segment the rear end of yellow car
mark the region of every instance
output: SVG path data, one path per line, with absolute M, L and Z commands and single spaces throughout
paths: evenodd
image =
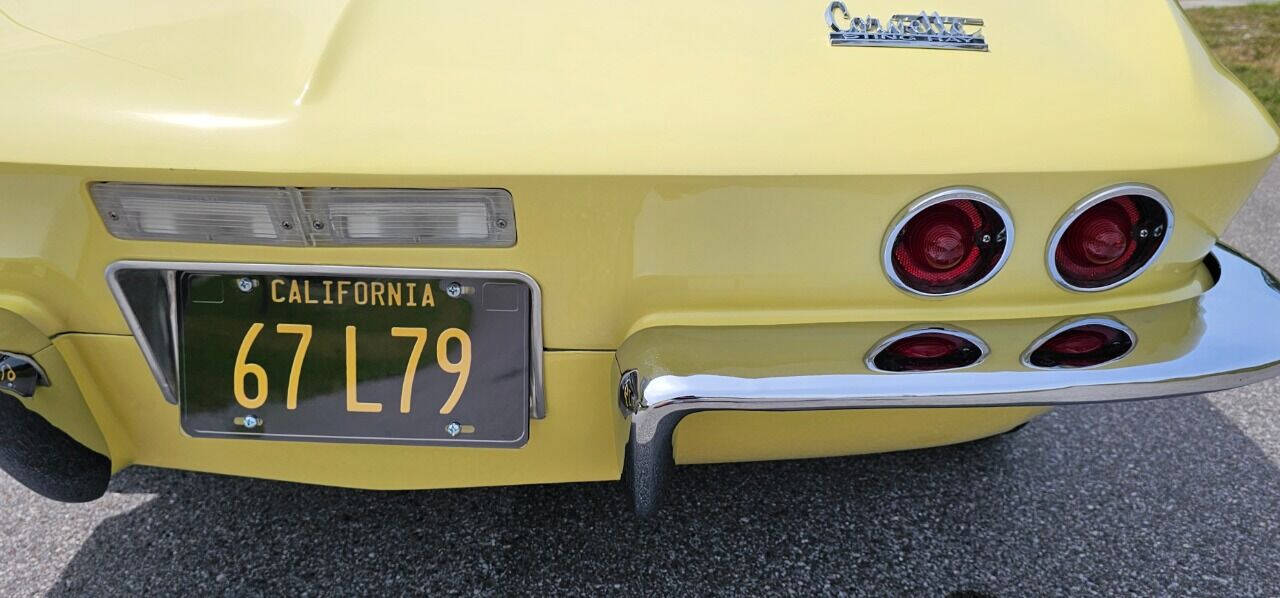
M 110 472 L 136 464 L 359 488 L 437 488 L 626 478 L 642 514 L 655 508 L 670 464 L 830 456 L 934 446 L 1001 434 L 1057 404 L 1169 396 L 1236 386 L 1272 376 L 1280 355 L 1261 346 L 1274 324 L 1275 279 L 1216 241 L 1276 154 L 1280 136 L 1248 93 L 1207 55 L 1174 2 L 1078 3 L 1061 7 L 970 0 L 945 7 L 948 14 L 981 17 L 988 51 L 832 46 L 822 6 L 693 7 L 677 2 L 600 10 L 595 5 L 488 9 L 394 3 L 187 6 L 8 7 L 1 50 L 4 138 L 0 143 L 0 343 L 19 387 L 8 389 L 6 471 L 49 495 L 76 501 L 100 496 Z M 869 1 L 855 10 L 890 16 L 893 3 Z M 1133 260 L 1128 269 L 1104 272 L 1108 260 Z

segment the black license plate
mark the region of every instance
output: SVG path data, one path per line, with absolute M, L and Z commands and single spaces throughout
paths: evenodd
M 448 277 L 430 278 L 188 272 L 179 275 L 181 426 L 191 436 L 398 444 L 463 444 L 477 446 L 519 447 L 527 441 L 529 420 L 531 287 L 519 279 Z

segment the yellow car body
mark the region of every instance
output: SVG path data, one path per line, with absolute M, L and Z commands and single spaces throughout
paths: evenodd
M 1280 149 L 1280 132 L 1245 88 L 1208 54 L 1174 0 L 1035 2 L 968 0 L 918 3 L 920 9 L 982 17 L 989 52 L 831 46 L 822 3 L 689 4 L 685 2 L 510 4 L 307 1 L 3 3 L 0 34 L 0 349 L 35 357 L 52 383 L 23 404 L 120 469 L 135 464 L 359 488 L 428 488 L 620 479 L 631 423 L 618 403 L 619 348 L 649 330 L 799 326 L 798 345 L 771 349 L 803 352 L 804 326 L 853 325 L 857 358 L 879 338 L 914 322 L 959 322 L 992 346 L 978 373 L 1014 368 L 1029 342 L 1060 319 L 1093 314 L 1137 313 L 1138 360 L 1194 344 L 1198 299 L 1216 284 L 1205 257 Z M 165 400 L 104 273 L 123 260 L 504 270 L 526 273 L 540 286 L 546 417 L 531 419 L 528 443 L 518 449 L 230 440 L 189 437 L 178 425 L 178 407 Z M 513 196 L 519 240 L 513 247 L 280 247 L 120 239 L 108 233 L 88 189 L 98 181 L 179 185 L 507 189 Z M 966 441 L 1008 431 L 1048 408 L 1031 404 L 949 409 L 888 408 L 785 412 L 715 411 L 693 414 L 676 431 L 676 463 L 799 458 L 909 449 Z M 1018 231 L 1008 262 L 990 281 L 964 294 L 937 300 L 904 293 L 888 281 L 880 260 L 886 232 L 908 204 L 932 191 L 959 186 L 984 189 L 1006 204 Z M 1098 189 L 1134 181 L 1161 190 L 1173 206 L 1178 224 L 1157 262 L 1133 281 L 1104 293 L 1077 293 L 1057 285 L 1045 268 L 1046 243 L 1065 212 Z M 849 9 L 881 16 L 902 9 L 899 1 L 865 0 Z

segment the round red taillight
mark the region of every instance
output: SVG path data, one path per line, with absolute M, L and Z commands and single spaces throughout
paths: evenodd
M 1096 366 L 1116 360 L 1130 352 L 1134 346 L 1135 338 L 1132 331 L 1116 322 L 1097 318 L 1074 322 L 1054 330 L 1039 339 L 1025 355 L 1024 361 L 1031 366 L 1042 368 L 1078 368 Z
M 947 295 L 962 292 L 978 285 L 994 275 L 1007 256 L 1012 243 L 1012 231 L 1007 212 L 997 200 L 977 190 L 954 189 L 936 193 L 917 201 L 891 230 L 887 238 L 884 258 L 886 272 L 896 285 L 910 292 L 928 295 Z
M 1051 274 L 1061 284 L 1073 290 L 1095 291 L 1114 287 L 1135 277 L 1152 262 L 1161 249 L 1170 231 L 1172 218 L 1167 201 L 1156 191 L 1147 187 L 1125 186 L 1093 196 L 1074 209 L 1060 224 L 1050 243 L 1049 264 Z
M 939 329 L 920 329 L 894 335 L 878 344 L 869 354 L 867 361 L 869 367 L 876 370 L 890 372 L 934 371 L 961 368 L 976 364 L 985 356 L 987 350 L 981 340 L 969 334 Z

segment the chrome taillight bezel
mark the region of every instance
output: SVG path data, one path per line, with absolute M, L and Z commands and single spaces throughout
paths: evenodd
M 1156 262 L 1168 244 L 1173 232 L 1175 223 L 1173 208 L 1167 197 L 1159 190 L 1149 185 L 1134 183 L 1126 183 L 1105 188 L 1090 195 L 1073 206 L 1059 221 L 1055 227 L 1046 247 L 1045 260 L 1051 278 L 1060 286 L 1071 291 L 1087 293 L 1109 290 L 1127 283 L 1140 275 Z M 1166 222 L 1159 244 L 1147 260 L 1131 273 L 1120 279 L 1106 285 L 1095 287 L 1083 287 L 1070 283 L 1060 272 L 1056 262 L 1056 254 L 1058 246 L 1067 230 L 1075 220 L 1091 208 L 1110 199 L 1131 195 L 1144 197 L 1152 200 L 1163 209 Z
M 931 192 L 913 201 L 899 213 L 882 241 L 882 269 L 889 280 L 895 287 L 913 296 L 933 299 L 955 296 L 974 290 L 995 276 L 1003 267 L 1011 255 L 1015 239 L 1013 219 L 1007 207 L 991 193 L 974 187 L 950 187 Z M 941 293 L 930 293 L 919 290 L 909 285 L 897 274 L 893 258 L 894 244 L 905 226 L 916 216 L 931 206 L 949 201 L 963 199 L 971 200 L 985 205 L 1000 217 L 1004 225 L 1005 234 L 1004 247 L 999 258 L 985 275 L 963 288 Z
M 1094 315 L 1069 319 L 1062 322 L 1052 328 L 1035 339 L 1020 356 L 1020 362 L 1025 367 L 1038 370 L 1075 370 L 1096 368 L 1112 364 L 1131 354 L 1137 348 L 1138 338 L 1135 332 L 1128 326 L 1116 319 L 1111 317 Z M 1086 366 L 1036 366 L 1031 361 L 1032 355 L 1048 341 L 1061 333 L 1070 329 L 1088 325 L 1100 325 L 1115 329 L 1123 333 L 1128 337 L 1130 345 L 1125 352 L 1106 361 Z

